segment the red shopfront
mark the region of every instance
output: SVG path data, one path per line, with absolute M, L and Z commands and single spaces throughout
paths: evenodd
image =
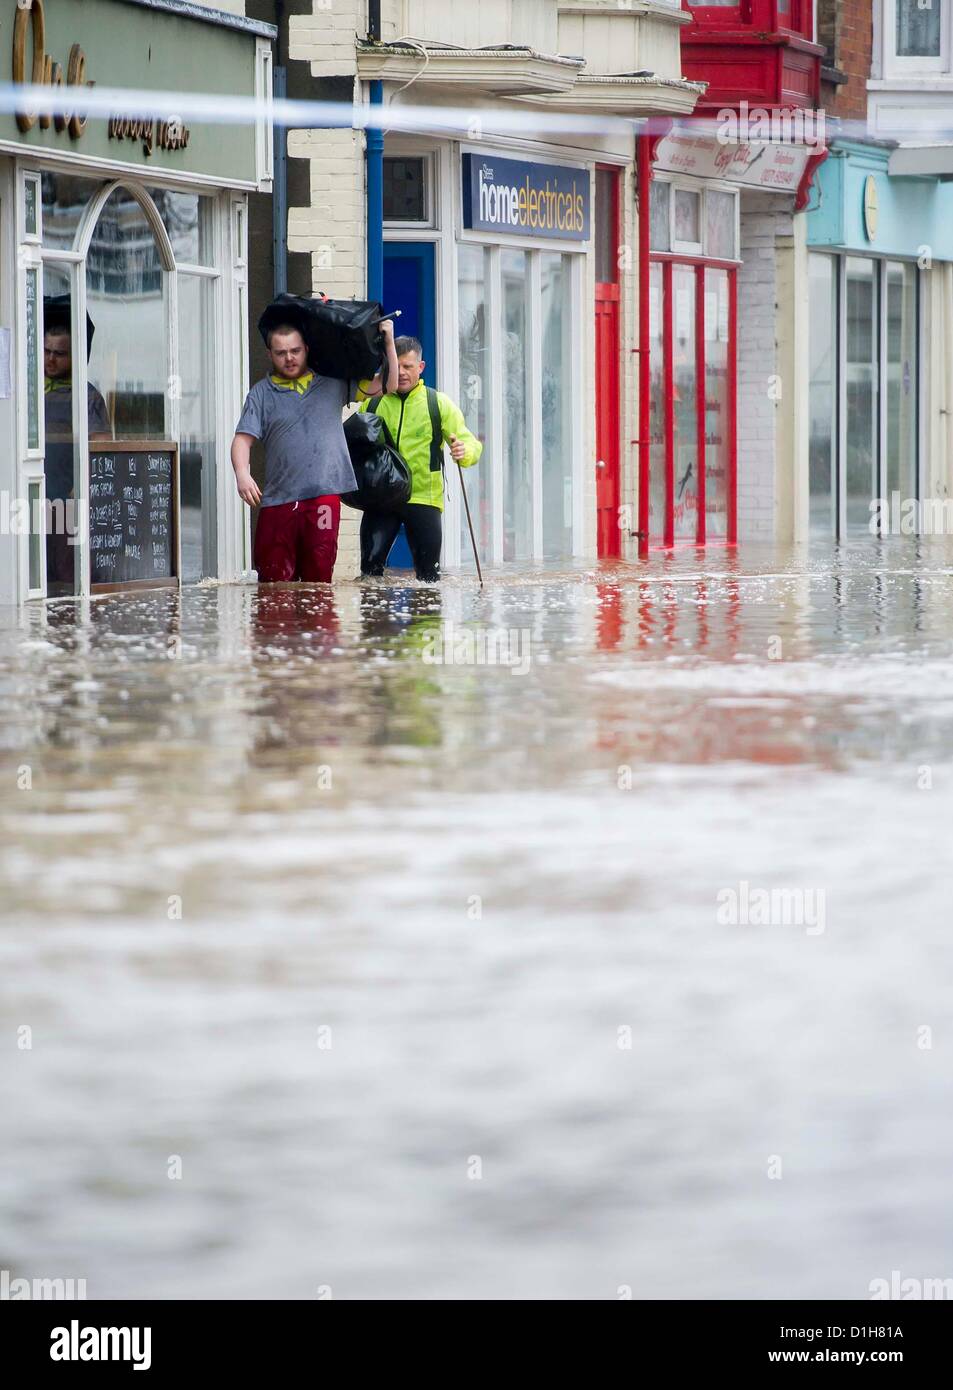
M 643 449 L 640 483 L 640 525 L 642 547 L 671 547 L 678 544 L 735 543 L 737 539 L 737 460 L 736 437 L 737 385 L 737 280 L 739 236 L 738 189 L 654 173 L 650 186 L 649 244 L 647 250 L 647 327 L 642 349 L 648 353 L 647 449 Z

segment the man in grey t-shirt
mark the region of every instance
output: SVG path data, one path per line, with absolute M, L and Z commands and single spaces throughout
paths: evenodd
M 377 395 L 398 377 L 392 322 L 381 323 L 387 354 L 387 371 L 360 385 L 313 374 L 307 366 L 307 349 L 300 331 L 289 325 L 277 326 L 267 336 L 272 372 L 251 388 L 230 451 L 240 497 L 249 505 L 261 507 L 255 536 L 254 561 L 260 582 L 300 580 L 330 582 L 336 558 L 340 517 L 340 495 L 357 488 L 343 431 L 343 408 L 354 398 Z M 250 474 L 250 454 L 255 438 L 263 441 L 267 467 L 263 494 Z

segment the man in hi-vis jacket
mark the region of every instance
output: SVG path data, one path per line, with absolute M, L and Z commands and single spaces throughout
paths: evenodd
M 395 342 L 398 370 L 397 390 L 360 406 L 373 411 L 385 421 L 398 449 L 412 471 L 412 491 L 408 502 L 398 509 L 384 513 L 365 511 L 361 523 L 361 573 L 368 576 L 383 575 L 387 557 L 402 524 L 404 524 L 418 579 L 431 582 L 439 580 L 444 498 L 443 449 L 447 444 L 454 460 L 466 468 L 478 463 L 484 446 L 468 429 L 461 410 L 448 396 L 426 387 L 421 378 L 425 368 L 420 341 L 411 337 L 400 337 Z

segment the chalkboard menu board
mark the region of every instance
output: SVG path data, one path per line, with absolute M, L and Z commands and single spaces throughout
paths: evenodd
M 89 521 L 90 575 L 92 591 L 119 588 L 153 587 L 178 584 L 178 452 L 176 444 L 161 442 L 110 443 L 108 446 L 91 442 Z

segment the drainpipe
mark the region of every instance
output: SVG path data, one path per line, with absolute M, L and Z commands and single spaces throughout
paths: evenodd
M 369 127 L 366 133 L 367 235 L 367 295 L 370 300 L 383 301 L 383 169 L 384 137 L 382 127 Z M 370 41 L 381 43 L 381 0 L 368 0 L 368 37 Z M 372 81 L 370 85 L 370 107 L 375 108 L 383 107 L 383 81 Z
M 276 121 L 274 129 L 273 237 L 273 298 L 286 293 L 288 288 L 287 234 L 288 230 L 288 189 L 287 130 L 282 123 Z M 273 92 L 276 99 L 284 99 L 287 95 L 286 45 L 284 41 L 284 0 L 277 0 L 275 20 L 278 28 L 276 59 L 273 75 Z

